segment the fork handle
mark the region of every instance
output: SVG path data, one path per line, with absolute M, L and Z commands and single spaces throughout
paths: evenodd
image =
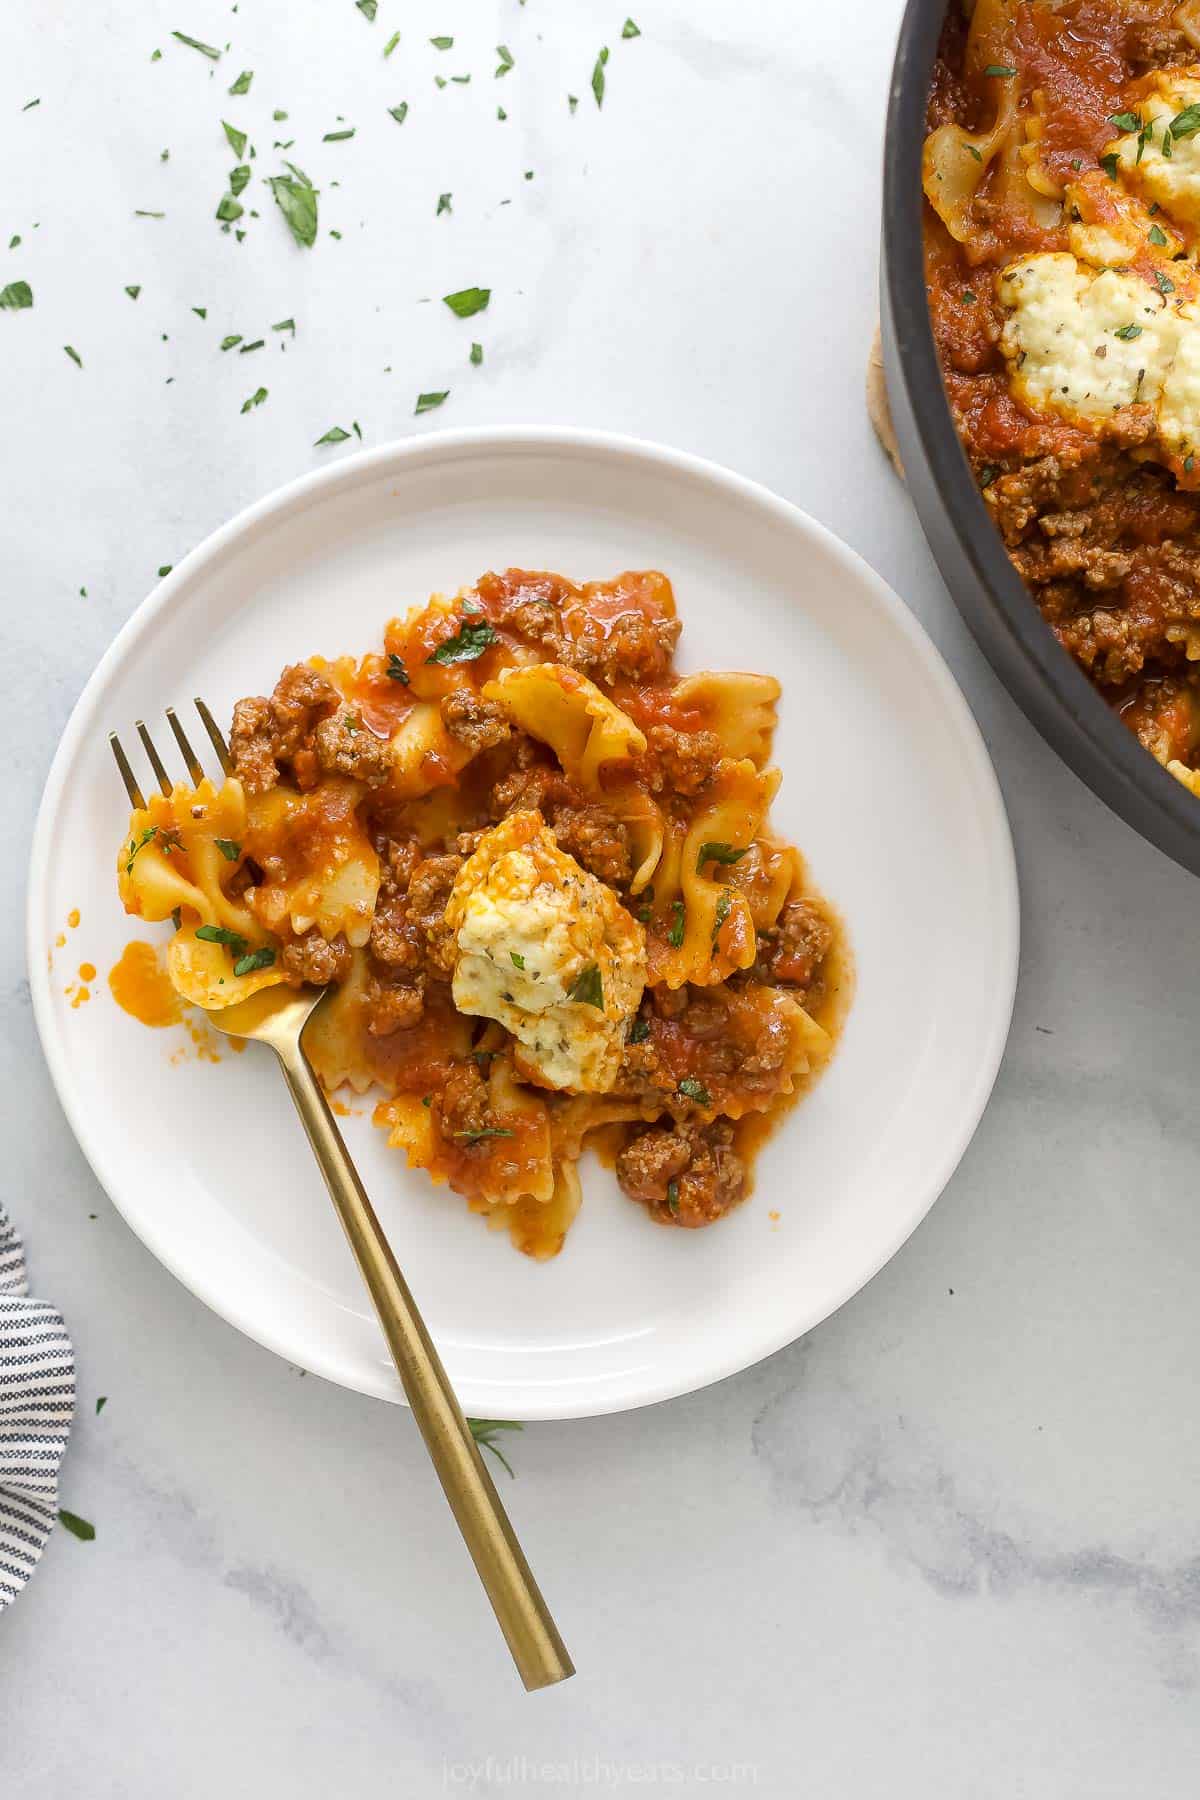
M 357 1173 L 323 1091 L 299 1043 L 276 1049 L 290 1092 L 381 1323 L 407 1399 L 452 1510 L 527 1691 L 554 1684 L 574 1674 L 574 1667 L 527 1563 L 436 1350 Z

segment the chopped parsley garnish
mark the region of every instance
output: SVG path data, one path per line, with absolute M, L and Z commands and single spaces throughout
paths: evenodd
M 980 469 L 979 480 L 982 490 L 988 488 L 996 479 L 1000 471 L 995 466 L 985 465 Z
M 186 46 L 194 49 L 212 61 L 220 60 L 221 51 L 214 47 L 174 29 L 171 34 L 177 41 Z
M 259 387 L 243 404 L 240 410 L 244 414 L 264 403 L 268 397 L 268 390 L 264 387 Z
M 59 1509 L 57 1515 L 58 1521 L 73 1535 L 82 1541 L 89 1542 L 95 1539 L 96 1531 L 93 1523 L 66 1509 Z
M 241 977 L 274 965 L 276 959 L 274 949 L 265 946 L 239 958 L 234 967 L 234 976 Z
M 1141 129 L 1142 123 L 1140 116 L 1136 113 L 1131 111 L 1123 111 L 1110 116 L 1109 121 L 1119 132 L 1134 132 Z
M 497 45 L 496 49 L 500 62 L 494 73 L 495 77 L 499 78 L 507 74 L 514 65 L 514 58 L 506 45 Z
M 697 857 L 696 868 L 698 874 L 706 863 L 710 861 L 728 865 L 736 864 L 747 852 L 746 848 L 739 849 L 725 842 L 718 841 L 702 843 Z
M 512 1129 L 500 1128 L 482 1128 L 470 1130 L 462 1130 L 452 1134 L 457 1139 L 473 1143 L 484 1139 L 497 1138 L 510 1138 L 514 1135 Z
M 1183 464 L 1184 472 L 1191 473 L 1194 467 L 1194 455 L 1190 453 L 1185 458 Z
M 128 846 L 127 858 L 125 864 L 125 873 L 130 875 L 135 860 L 140 852 L 157 834 L 157 827 L 149 826 L 143 830 L 137 839 L 131 839 Z
M 322 141 L 327 142 L 337 142 L 353 138 L 356 132 L 356 128 L 347 128 L 324 134 Z
M 632 1021 L 628 1035 L 627 1041 L 633 1045 L 647 1041 L 650 1037 L 651 1029 L 649 1021 L 643 1017 L 639 1016 Z
M 502 1431 L 519 1431 L 524 1428 L 520 1422 L 505 1420 L 483 1420 L 469 1417 L 466 1421 L 474 1439 L 481 1447 L 490 1451 L 504 1467 L 512 1478 L 513 1470 L 495 1440 L 495 1434 Z
M 469 84 L 472 76 L 468 73 L 466 74 L 452 76 L 450 79 L 453 83 L 463 85 Z
M 7 284 L 0 292 L 0 309 L 11 310 L 22 310 L 33 307 L 33 291 L 26 281 L 19 280 Z
M 971 289 L 964 289 L 962 295 L 963 301 L 967 303 L 975 303 L 977 300 L 977 294 Z
M 1100 167 L 1104 169 L 1111 180 L 1115 181 L 1117 177 L 1117 172 L 1119 165 L 1119 157 L 1113 152 L 1099 158 Z
M 454 41 L 453 36 L 436 36 L 429 39 L 432 46 L 441 51 L 447 50 L 453 47 Z
M 485 309 L 489 306 L 491 290 L 479 287 L 473 287 L 457 291 L 443 297 L 443 301 L 458 318 L 468 318 Z
M 406 686 L 410 684 L 410 678 L 403 659 L 396 653 L 392 652 L 389 654 L 387 667 L 385 673 L 387 677 Z
M 1162 156 L 1166 159 L 1172 158 L 1174 140 L 1171 126 L 1165 126 L 1163 132 L 1161 150 Z
M 569 93 L 567 97 L 569 110 L 572 115 L 576 112 L 578 105 L 578 97 Z
M 1175 291 L 1175 284 L 1161 271 L 1156 271 L 1154 277 L 1155 284 L 1159 292 L 1165 296 Z
M 248 93 L 253 79 L 253 71 L 243 71 L 228 91 L 230 95 L 237 96 Z
M 202 319 L 206 319 L 207 315 L 207 309 L 203 307 L 192 307 L 192 312 Z
M 200 941 L 210 942 L 225 946 L 237 957 L 243 956 L 247 949 L 247 939 L 241 934 L 228 928 L 206 924 L 196 927 L 195 935 Z
M 673 1215 L 677 1215 L 679 1211 L 678 1181 L 673 1178 L 668 1182 L 666 1190 L 666 1203 L 669 1210 Z
M 291 175 L 268 178 L 268 184 L 296 242 L 303 247 L 310 247 L 315 243 L 318 225 L 318 190 L 314 189 L 307 176 L 295 165 L 286 163 Z
M 39 96 L 24 105 L 21 110 L 24 112 L 37 107 L 42 103 Z
M 685 927 L 685 909 L 683 900 L 678 898 L 673 901 L 672 906 L 673 919 L 668 935 L 668 943 L 673 948 L 680 948 L 683 942 Z
M 231 171 L 229 180 L 231 193 L 235 196 L 239 195 L 249 183 L 251 176 L 251 171 L 248 164 L 240 164 Z
M 97 1416 L 101 1413 L 104 1407 L 107 1403 L 107 1395 L 97 1396 L 95 1404 L 95 1412 Z
M 711 1104 L 711 1097 L 706 1087 L 697 1079 L 690 1077 L 685 1077 L 679 1081 L 677 1090 L 678 1094 L 702 1106 L 707 1106 Z
M 525 971 L 525 960 L 524 956 L 514 951 L 510 951 L 510 958 L 515 968 L 521 971 Z
M 224 352 L 229 350 L 236 346 L 242 342 L 242 334 L 231 334 L 223 338 L 220 345 L 220 349 Z
M 974 144 L 968 142 L 966 146 L 969 152 L 977 162 L 982 163 L 983 159 L 982 154 Z
M 163 579 L 172 572 L 173 565 L 160 565 L 157 571 L 157 575 L 159 579 Z
M 607 47 L 603 47 L 598 54 L 591 78 L 591 85 L 597 107 L 602 108 L 606 87 L 605 66 L 609 58 L 609 51 Z
M 448 397 L 450 390 L 422 393 L 418 395 L 415 410 L 415 417 L 441 406 Z
M 435 216 L 440 216 L 444 212 L 452 212 L 452 193 L 447 192 L 439 194 Z
M 715 910 L 712 934 L 712 940 L 715 945 L 721 929 L 729 915 L 732 904 L 732 897 L 728 889 L 723 889 L 718 898 Z
M 327 430 L 319 439 L 315 441 L 314 448 L 326 444 L 340 442 L 348 440 L 351 434 L 340 426 L 336 425 Z
M 1117 338 L 1127 341 L 1132 341 L 1141 335 L 1143 328 L 1135 323 L 1130 323 L 1116 330 L 1114 334 Z
M 401 40 L 401 32 L 395 31 L 385 46 L 382 54 L 385 58 L 390 57 Z
M 65 352 L 68 356 L 78 367 L 82 369 L 83 365 L 81 357 L 77 350 L 72 345 L 64 345 L 63 347 Z
M 441 643 L 426 660 L 431 663 L 445 666 L 476 659 L 483 654 L 495 640 L 496 634 L 492 626 L 486 619 L 464 621 L 456 634 Z
M 402 124 L 407 116 L 409 108 L 406 100 L 393 107 L 387 109 L 389 113 L 397 123 Z
M 236 862 L 241 854 L 241 845 L 235 841 L 217 837 L 214 842 L 224 858 L 231 862 Z
M 225 121 L 221 121 L 226 138 L 236 157 L 240 160 L 244 153 L 248 134 Z
M 630 16 L 624 22 L 621 35 L 623 39 L 630 39 L 638 37 L 642 34 L 639 28 Z
M 221 200 L 214 216 L 220 221 L 227 224 L 235 221 L 243 215 L 245 207 L 231 194 L 226 194 Z
M 995 64 L 990 64 L 985 67 L 984 75 L 1006 79 L 1013 77 L 1017 72 L 1015 67 L 1009 65 Z
M 136 301 L 141 291 L 141 284 L 135 284 L 133 285 L 127 285 L 124 290 L 129 297 Z
M 162 219 L 166 217 L 165 212 L 159 211 L 140 209 L 135 209 L 134 217 L 144 217 L 156 219 Z
M 1151 227 L 1148 233 L 1148 241 L 1153 244 L 1159 247 L 1165 247 L 1168 241 L 1166 235 L 1158 225 L 1154 223 Z
M 288 318 L 275 323 L 271 327 L 272 330 L 278 332 L 288 331 L 294 336 L 296 332 L 296 326 L 294 318 Z
M 581 971 L 567 993 L 567 999 L 578 1003 L 592 1006 L 603 1010 L 604 1002 L 602 976 L 598 965 L 591 964 Z
M 369 22 L 374 22 L 377 14 L 378 0 L 356 0 L 357 8 Z
M 477 342 L 473 342 L 470 350 L 469 359 L 471 365 L 478 366 L 482 364 L 483 360 L 483 348 L 481 344 Z
M 1169 129 L 1174 139 L 1190 137 L 1200 130 L 1200 104 L 1191 104 L 1171 120 Z

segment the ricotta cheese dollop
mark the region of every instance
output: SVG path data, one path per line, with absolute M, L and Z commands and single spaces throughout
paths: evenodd
M 564 852 L 537 811 L 516 812 L 486 833 L 457 875 L 444 916 L 455 937 L 456 953 L 452 991 L 458 1011 L 496 1020 L 518 1041 L 514 1059 L 521 1073 L 547 1087 L 579 1093 L 609 1091 L 617 1078 L 629 1019 L 637 1009 L 646 981 L 645 933 L 609 888 Z

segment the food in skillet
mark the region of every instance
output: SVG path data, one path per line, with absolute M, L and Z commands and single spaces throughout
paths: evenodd
M 1200 795 L 1200 106 L 1200 0 L 952 0 L 932 81 L 923 171 L 929 301 L 946 387 L 961 441 L 1009 554 L 1053 632 L 1156 758 Z
M 119 891 L 129 913 L 176 926 L 166 954 L 171 983 L 186 1002 L 213 1009 L 282 982 L 333 985 L 305 1040 L 327 1089 L 383 1090 L 373 1116 L 393 1144 L 537 1258 L 556 1254 L 580 1202 L 577 1160 L 593 1133 L 614 1154 L 620 1187 L 662 1225 L 707 1226 L 744 1197 L 753 1147 L 828 1057 L 847 987 L 838 921 L 807 882 L 799 852 L 773 834 L 768 813 L 781 776 L 769 763 L 779 683 L 759 673 L 676 674 L 672 660 L 680 629 L 670 582 L 651 571 L 579 587 L 557 575 L 509 570 L 391 621 L 380 653 L 291 665 L 270 695 L 237 702 L 230 734 L 234 771 L 222 786 L 177 787 L 134 813 L 118 859 Z

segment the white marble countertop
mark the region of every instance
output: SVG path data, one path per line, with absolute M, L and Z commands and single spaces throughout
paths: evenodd
M 5 9 L 0 76 L 5 276 L 32 283 L 34 311 L 1 315 L 5 600 L 3 837 L 23 847 L 57 736 L 95 659 L 165 565 L 252 499 L 339 450 L 309 448 L 328 425 L 360 421 L 366 441 L 491 420 L 582 423 L 660 438 L 741 469 L 800 503 L 856 547 L 901 592 L 949 658 L 987 734 L 1011 811 L 1023 878 L 1024 965 L 1010 1045 L 990 1109 L 951 1187 L 909 1245 L 863 1293 L 805 1341 L 712 1390 L 644 1413 L 526 1430 L 506 1496 L 581 1670 L 564 1688 L 522 1697 L 405 1415 L 299 1375 L 213 1317 L 149 1257 L 93 1183 L 53 1098 L 29 1014 L 18 883 L 3 891 L 5 1195 L 28 1239 L 35 1286 L 65 1310 L 79 1351 L 80 1411 L 63 1477 L 63 1502 L 97 1523 L 93 1545 L 56 1532 L 35 1580 L 0 1624 L 0 1791 L 30 1800 L 537 1793 L 748 1787 L 765 1796 L 1184 1800 L 1200 1753 L 1200 1586 L 1195 1072 L 1200 968 L 1189 965 L 1197 887 L 1114 819 L 1062 768 L 1001 691 L 959 621 L 861 408 L 862 367 L 875 313 L 877 201 L 883 102 L 900 0 L 847 9 L 786 0 L 631 0 L 642 37 L 621 39 L 625 0 L 381 0 L 372 26 L 349 0 L 192 0 L 166 11 L 129 0 Z M 247 128 L 269 173 L 279 137 L 323 190 L 321 241 L 302 253 L 256 182 L 242 198 L 262 210 L 240 245 L 211 218 L 229 165 L 219 120 Z M 430 296 L 478 282 L 494 289 L 477 370 Z M 220 336 L 292 316 L 297 334 L 244 358 L 218 352 Z M 215 65 L 170 38 L 171 25 L 228 50 Z M 600 45 L 612 46 L 602 113 L 589 86 Z M 417 391 L 446 388 L 443 410 L 414 420 Z M 226 97 L 240 69 L 255 71 L 249 96 Z M 238 408 L 261 382 L 270 399 L 248 416 Z M 516 66 L 495 80 L 500 42 Z

